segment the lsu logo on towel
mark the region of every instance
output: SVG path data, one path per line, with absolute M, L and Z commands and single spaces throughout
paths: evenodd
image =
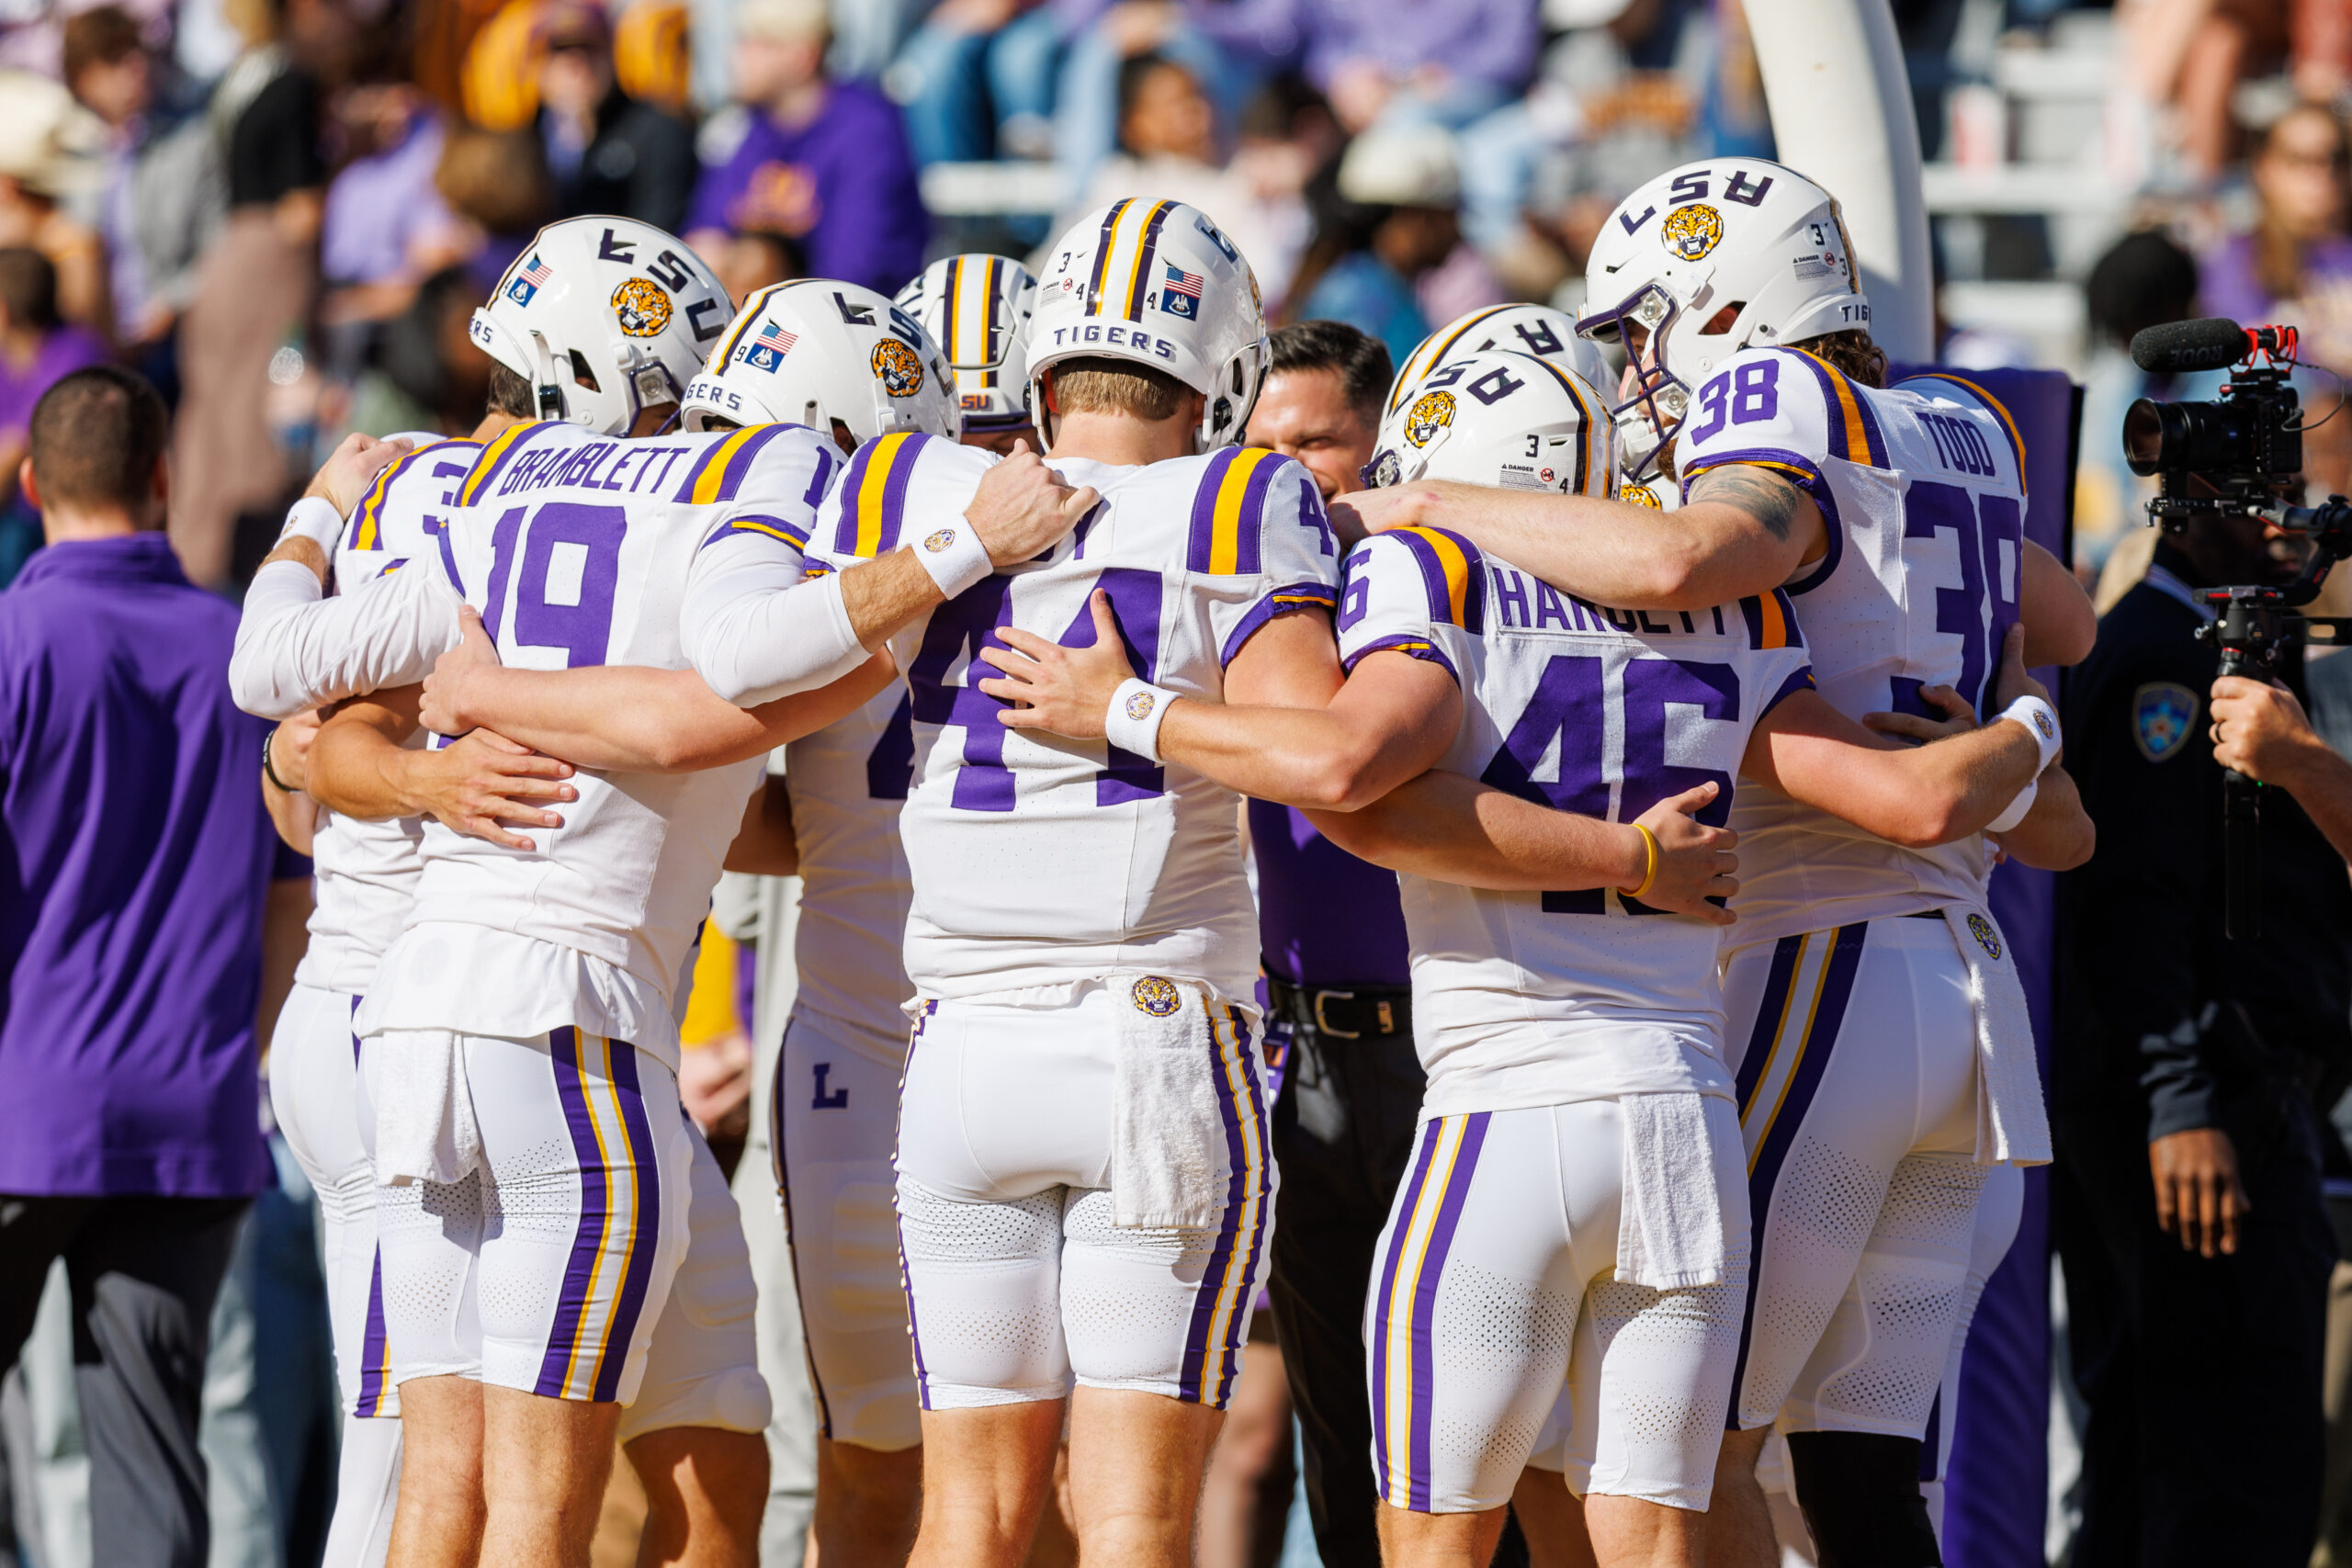
M 609 301 L 623 333 L 633 337 L 657 336 L 669 326 L 673 310 L 669 296 L 650 279 L 633 277 L 622 281 Z
M 1132 988 L 1131 998 L 1136 1009 L 1156 1018 L 1163 1018 L 1172 1015 L 1182 1005 L 1181 994 L 1171 981 L 1161 976 L 1147 976 L 1136 981 Z
M 885 339 L 875 345 L 870 360 L 872 370 L 891 398 L 910 398 L 922 388 L 924 378 L 923 368 L 917 355 L 904 344 L 894 339 Z
M 1694 204 L 1676 209 L 1668 216 L 1661 228 L 1661 240 L 1666 248 L 1685 261 L 1694 262 L 1704 257 L 1720 243 L 1724 232 L 1722 218 L 1714 208 L 1702 204 Z
M 1989 957 L 1996 960 L 2001 957 L 2003 949 L 2000 940 L 1990 921 L 1982 915 L 1972 912 L 1967 919 L 1967 924 L 1972 935 Z
M 1416 446 L 1427 446 L 1439 434 L 1453 423 L 1455 409 L 1454 399 L 1449 391 L 1439 390 L 1427 393 L 1418 400 L 1408 412 L 1405 431 L 1406 438 Z
M 2143 757 L 2152 762 L 2163 762 L 2178 754 L 2194 728 L 2199 710 L 2199 695 L 2187 686 L 2169 682 L 2143 684 L 2134 691 L 2132 705 L 2133 739 Z

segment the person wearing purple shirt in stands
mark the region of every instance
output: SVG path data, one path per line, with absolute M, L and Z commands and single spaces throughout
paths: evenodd
M 271 1171 L 258 1125 L 256 1020 L 262 1003 L 264 925 L 274 877 L 307 876 L 308 863 L 281 851 L 257 789 L 266 725 L 235 710 L 226 679 L 237 610 L 187 581 L 164 535 L 166 414 L 152 386 L 126 370 L 93 367 L 62 378 L 35 408 L 22 482 L 42 513 L 49 544 L 0 597 L 0 1371 L 16 1362 L 53 1259 L 66 1261 L 75 1322 L 76 1390 L 90 1455 L 91 1550 L 96 1562 L 202 1563 L 207 1554 L 206 1472 L 196 1438 L 210 1312 L 243 1212 Z
M 1268 1290 L 1299 1427 L 1310 1517 L 1322 1562 L 1334 1564 L 1380 1562 L 1363 1321 L 1377 1240 L 1412 1152 L 1425 1078 L 1413 1037 L 1408 940 L 1396 876 L 1330 844 L 1295 809 L 1251 800 L 1247 812 L 1258 877 L 1261 957 L 1270 998 L 1270 1029 L 1290 1031 L 1289 1051 L 1272 1131 L 1280 1173 Z M 1270 447 L 1306 465 L 1327 501 L 1363 488 L 1358 472 L 1372 457 L 1391 365 L 1381 341 L 1342 322 L 1313 320 L 1273 333 L 1272 370 L 1245 434 L 1249 445 Z
M 827 80 L 822 67 L 831 28 L 824 0 L 746 0 L 735 13 L 735 96 L 749 112 L 743 138 L 723 160 L 706 164 L 689 210 L 685 233 L 695 249 L 716 265 L 728 235 L 748 231 L 779 232 L 800 244 L 812 276 L 842 279 L 893 294 L 921 269 L 929 229 L 905 129 L 898 106 L 868 85 Z

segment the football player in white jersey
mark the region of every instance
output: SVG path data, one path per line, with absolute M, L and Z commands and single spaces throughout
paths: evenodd
M 802 891 L 795 941 L 799 986 L 771 1089 L 778 1182 L 797 1284 L 810 1375 L 820 1421 L 813 1548 L 817 1562 L 902 1562 L 911 1544 L 922 1495 L 919 1410 L 897 1261 L 890 1168 L 909 1025 L 903 1008 L 912 993 L 901 958 L 910 888 L 896 821 L 909 785 L 913 753 L 909 695 L 895 682 L 854 713 L 787 745 L 785 774 Z M 786 419 L 832 431 L 848 453 L 899 429 L 892 407 L 917 408 L 916 431 L 952 439 L 957 422 L 944 386 L 920 400 L 893 394 L 870 366 L 904 331 L 872 297 L 831 282 L 804 280 L 767 289 L 746 303 L 723 353 L 689 387 L 683 412 L 688 428 Z M 458 729 L 480 723 L 573 758 L 583 754 L 576 737 L 552 728 L 541 699 L 550 688 L 594 680 L 587 671 L 531 678 L 492 667 L 451 665 L 433 679 L 425 710 L 432 722 Z M 606 724 L 605 762 L 618 763 L 629 740 L 623 714 L 578 704 L 583 721 Z M 836 295 L 875 317 L 872 323 L 848 323 Z
M 1340 555 L 1306 471 L 1273 454 L 1234 447 L 1264 374 L 1267 353 L 1253 278 L 1227 239 L 1191 207 L 1137 199 L 1091 215 L 1064 237 L 1041 284 L 1027 345 L 1029 396 L 1056 469 L 1102 497 L 1071 536 L 1041 557 L 978 580 L 889 642 L 912 695 L 913 782 L 899 822 L 913 884 L 905 954 L 920 1009 L 900 1103 L 897 1202 L 921 1398 L 925 1475 L 916 1564 L 1020 1562 L 1047 1498 L 1068 1404 L 1072 1512 L 1086 1558 L 1170 1565 L 1187 1562 L 1200 1481 L 1237 1366 L 1259 1274 L 1272 1184 L 1254 1008 L 1255 930 L 1230 792 L 1118 749 L 1016 737 L 995 724 L 977 652 L 1007 627 L 1089 637 L 1088 593 L 1106 589 L 1140 660 L 1170 685 L 1269 701 L 1320 702 L 1339 676 L 1328 624 Z M 863 446 L 825 506 L 810 549 L 845 565 L 916 542 L 933 550 L 993 459 L 970 446 L 896 435 Z
M 247 705 L 270 714 L 388 682 L 412 682 L 458 629 L 457 599 L 445 592 L 395 601 L 365 585 L 379 566 L 390 570 L 442 547 L 436 536 L 454 518 L 455 491 L 485 441 L 528 419 L 540 401 L 524 377 L 503 366 L 493 374 L 492 412 L 472 442 L 425 446 L 386 470 L 344 528 L 298 509 L 287 539 L 249 595 L 232 675 Z M 752 1361 L 750 1280 L 736 1207 L 707 1147 L 690 1127 L 694 1262 L 654 1326 L 646 1386 L 618 1432 L 646 1483 L 658 1551 L 703 1562 L 748 1561 L 755 1548 L 766 1394 Z M 323 913 L 305 965 L 323 966 L 321 997 L 298 993 L 288 1017 L 317 1027 L 294 1031 L 275 1089 L 292 1139 L 353 1189 L 342 1205 L 342 1247 L 331 1224 L 328 1250 L 349 1265 L 335 1319 L 347 1374 L 362 1410 L 393 1414 L 395 1369 L 374 1231 L 375 1186 L 353 1102 L 356 1040 L 350 1021 L 379 953 L 398 934 L 418 874 L 416 822 L 366 822 L 327 812 L 317 842 Z M 477 792 L 502 787 L 499 771 L 539 783 L 571 770 L 484 737 L 471 737 L 439 752 L 409 754 L 424 796 L 446 803 L 461 783 Z M 615 353 L 600 310 L 582 332 L 575 286 L 572 310 L 555 293 L 524 318 L 580 377 L 594 378 L 590 356 Z M 518 272 L 563 263 L 586 272 L 579 245 L 656 250 L 677 243 L 641 225 L 599 222 L 548 230 Z M 701 358 L 688 299 L 676 333 L 657 335 L 652 351 L 667 377 L 691 373 Z M 354 597 L 319 604 L 321 557 L 299 538 L 306 529 L 337 531 L 334 581 Z M 576 387 L 572 416 L 591 427 L 625 423 L 639 412 L 619 399 L 598 400 Z M 378 1492 L 347 1485 L 335 1529 L 377 1501 Z M 411 1485 L 420 1495 L 469 1478 L 419 1473 Z M 490 813 L 537 818 L 536 805 L 505 800 Z M 356 1560 L 381 1561 L 386 1544 L 379 1532 Z M 525 304 L 511 279 L 501 291 L 507 303 Z
M 1734 886 L 1704 827 L 1732 810 L 1735 771 L 1910 842 L 1976 833 L 2034 776 L 2042 749 L 2025 719 L 1914 750 L 1880 739 L 1822 702 L 1785 593 L 1653 618 L 1574 601 L 1448 532 L 1409 528 L 1370 538 L 1351 552 L 1338 628 L 1348 683 L 1321 714 L 1218 705 L 1133 680 L 1100 601 L 1092 646 L 1070 649 L 1009 629 L 989 694 L 1029 703 L 1001 722 L 1077 736 L 1129 730 L 1125 704 L 1143 693 L 1158 708 L 1151 751 L 1257 797 L 1341 814 L 1434 766 L 1581 818 L 1587 848 L 1566 863 L 1438 862 L 1404 882 L 1421 1049 L 1430 1077 L 1418 1162 L 1396 1201 L 1366 1311 L 1385 1562 L 1471 1566 L 1490 1557 L 1537 1430 L 1566 1382 L 1574 1395 L 1568 1476 L 1600 1562 L 1698 1562 L 1746 1285 L 1746 1191 L 1715 976 L 1718 919 L 1672 917 Z M 1440 365 L 1385 423 L 1379 468 L 1491 485 L 1552 470 L 1555 483 L 1604 495 L 1615 481 L 1599 395 L 1578 378 L 1532 356 L 1486 352 Z M 1666 845 L 1677 852 L 1679 897 L 1655 903 Z M 2004 677 L 2023 694 L 2031 688 L 2012 650 Z M 1456 885 L 1492 875 L 1507 892 Z
M 1890 391 L 1837 203 L 1795 171 L 1758 160 L 1725 157 L 1671 170 L 1623 202 L 1592 254 L 1582 331 L 1623 341 L 1631 359 L 1615 414 L 1632 479 L 1675 472 L 1684 505 L 1663 515 L 1591 501 L 1476 493 L 1424 483 L 1365 501 L 1368 527 L 1429 523 L 1462 532 L 1566 592 L 1657 613 L 1784 586 L 1801 605 L 1823 695 L 1845 714 L 1896 709 L 1917 734 L 1933 733 L 1937 710 L 1979 713 L 2008 629 L 2022 626 L 2028 663 L 2072 663 L 2090 648 L 2093 613 L 2066 568 L 2022 536 L 2022 439 L 1993 400 L 1947 379 L 1926 391 Z M 1767 1426 L 1783 1417 L 1808 1515 L 1826 1550 L 1866 1561 L 1931 1561 L 1935 1548 L 1917 1489 L 1917 1447 L 1962 1293 L 1976 1195 L 1986 1165 L 2047 1159 L 2047 1137 L 2013 963 L 1984 902 L 1990 847 L 1973 840 L 1922 851 L 1854 833 L 1767 788 L 1742 797 L 1747 875 L 1724 979 L 1751 1159 L 1758 1265 L 1717 1514 L 1715 1558 L 1747 1567 L 1771 1560 L 1770 1526 L 1751 1473 Z M 2063 868 L 2088 854 L 2091 830 L 2063 770 L 2052 770 L 2026 817 L 1995 840 L 2025 863 Z M 1871 1349 L 1862 1368 L 1808 1372 L 1808 1359 L 1838 1313 L 1865 1318 Z
M 956 372 L 957 402 L 964 420 L 962 442 L 1001 454 L 1039 445 L 1027 400 L 1026 331 L 1036 296 L 1036 280 L 1019 262 L 1000 255 L 974 252 L 935 261 L 901 290 L 894 302 L 916 320 L 944 350 Z

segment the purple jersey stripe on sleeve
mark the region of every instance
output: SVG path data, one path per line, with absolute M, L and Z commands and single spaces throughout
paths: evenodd
M 1204 573 L 1210 571 L 1215 543 L 1216 505 L 1227 472 L 1243 449 L 1230 446 L 1220 449 L 1204 468 L 1198 481 L 1188 530 L 1186 569 L 1190 572 Z
M 723 539 L 739 535 L 755 535 L 777 539 L 798 549 L 806 549 L 808 530 L 796 522 L 771 514 L 746 514 L 730 520 L 714 531 L 699 548 L 707 548 Z
M 1329 611 L 1336 602 L 1333 589 L 1317 581 L 1283 587 L 1271 592 L 1249 610 L 1228 636 L 1220 651 L 1220 666 L 1228 665 L 1256 631 L 1276 616 L 1318 607 Z
M 723 439 L 712 443 L 697 457 L 685 474 L 673 499 L 675 502 L 688 502 L 692 501 L 698 481 L 705 471 L 718 457 L 725 443 Z
M 1789 676 L 1759 709 L 1757 716 L 1759 718 L 1774 710 L 1782 701 L 1801 691 L 1815 689 L 1815 681 L 1811 666 L 1807 664 Z
M 1787 449 L 1758 447 L 1707 456 L 1681 476 L 1684 502 L 1689 500 L 1690 488 L 1700 475 L 1715 468 L 1733 466 L 1758 466 L 1779 472 L 1811 496 L 1823 514 L 1827 551 L 1804 576 L 1786 586 L 1788 592 L 1801 595 L 1825 583 L 1838 567 L 1844 548 L 1843 530 L 1834 491 L 1816 464 L 1805 456 Z
M 899 547 L 902 532 L 907 495 L 914 471 L 927 445 L 933 437 L 918 432 L 910 435 L 891 464 L 885 484 L 881 501 L 881 541 L 876 555 L 886 553 Z
M 1461 675 L 1451 659 L 1430 639 L 1405 634 L 1396 634 L 1374 640 L 1343 659 L 1343 667 L 1351 673 L 1364 658 L 1380 651 L 1396 651 L 1440 665 L 1461 684 Z
M 1849 448 L 1850 445 L 1843 413 L 1837 371 L 1810 354 L 1799 353 L 1781 357 L 1794 358 L 1812 373 L 1819 385 L 1824 405 L 1824 422 L 1830 456 L 1846 460 L 1860 460 Z

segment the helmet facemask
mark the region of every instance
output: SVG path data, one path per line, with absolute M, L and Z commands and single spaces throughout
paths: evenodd
M 1586 311 L 1577 326 L 1583 336 L 1624 346 L 1632 395 L 1621 381 L 1622 400 L 1612 403 L 1608 411 L 1616 433 L 1624 475 L 1638 483 L 1657 475 L 1657 460 L 1686 415 L 1695 390 L 1666 363 L 1668 343 L 1684 308 L 1666 282 L 1653 280 L 1643 285 L 1613 309 Z M 1628 327 L 1643 333 L 1641 351 L 1636 353 L 1627 336 Z

